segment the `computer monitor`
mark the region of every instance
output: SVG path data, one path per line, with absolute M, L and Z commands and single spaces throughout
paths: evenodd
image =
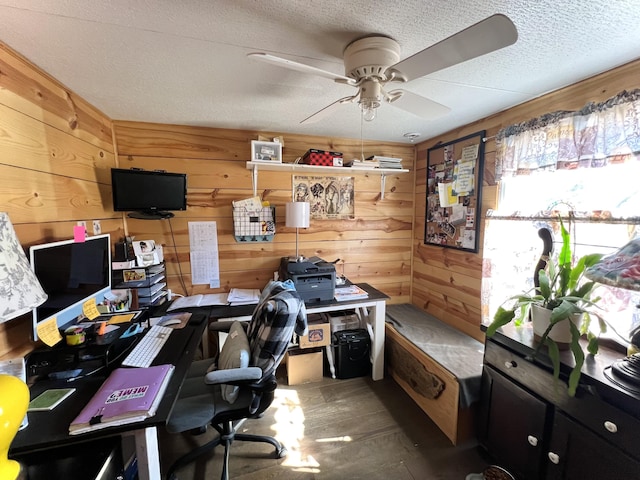
M 67 240 L 31 246 L 29 250 L 31 266 L 48 297 L 43 304 L 33 309 L 33 332 L 34 340 L 38 339 L 36 327 L 38 323 L 55 317 L 58 328 L 64 328 L 83 315 L 83 303 L 94 298 L 97 304 L 104 300 L 104 293 L 111 291 L 111 257 L 110 234 L 87 237 L 84 241 Z

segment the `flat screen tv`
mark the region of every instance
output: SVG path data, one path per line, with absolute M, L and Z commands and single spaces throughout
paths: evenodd
M 130 212 L 128 216 L 134 218 L 151 219 L 168 218 L 174 215 L 171 211 L 186 210 L 186 199 L 187 189 L 186 174 L 165 172 L 166 171 L 150 171 L 138 169 L 116 169 L 111 170 L 112 189 L 114 210 Z
M 76 319 L 83 316 L 83 303 L 94 298 L 97 304 L 103 302 L 105 293 L 111 291 L 111 258 L 110 235 L 104 234 L 86 238 L 84 242 L 68 240 L 31 246 L 29 250 L 31 267 L 48 296 L 46 302 L 33 309 L 33 330 L 34 340 L 38 339 L 36 328 L 37 324 L 52 318 L 56 318 L 58 328 L 63 328 L 74 323 Z

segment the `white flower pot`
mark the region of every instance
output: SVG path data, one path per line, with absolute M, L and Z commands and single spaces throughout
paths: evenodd
M 552 311 L 536 305 L 532 305 L 531 312 L 534 334 L 539 338 L 543 336 L 549 324 Z M 554 326 L 547 337 L 558 343 L 565 344 L 569 344 L 572 338 L 570 326 L 568 321 L 564 320 Z M 579 330 L 582 320 L 582 314 L 574 314 L 570 320 Z

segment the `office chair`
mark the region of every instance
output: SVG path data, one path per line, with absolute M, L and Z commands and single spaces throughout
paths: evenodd
M 229 330 L 228 335 L 218 357 L 217 368 L 212 370 L 211 359 L 193 362 L 166 427 L 170 433 L 203 433 L 209 424 L 219 433 L 214 439 L 179 458 L 167 471 L 167 479 L 175 479 L 175 471 L 221 444 L 225 447 L 221 479 L 229 479 L 228 463 L 231 443 L 236 440 L 268 443 L 274 446 L 276 459 L 286 456 L 286 450 L 274 437 L 237 433 L 238 429 L 247 419 L 260 417 L 272 402 L 277 385 L 275 372 L 287 349 L 294 333 L 305 335 L 307 326 L 305 305 L 290 280 L 285 282 L 270 282 L 265 288 L 246 328 L 241 322 L 216 322 L 211 325 L 213 330 Z

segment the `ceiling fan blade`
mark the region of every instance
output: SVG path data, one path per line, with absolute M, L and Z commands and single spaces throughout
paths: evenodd
M 495 14 L 399 62 L 388 69 L 398 71 L 409 81 L 500 49 L 517 42 L 518 34 L 514 24 L 509 18 L 501 14 Z
M 343 83 L 354 83 L 354 79 L 323 70 L 312 66 L 264 53 L 257 52 L 246 54 L 249 58 L 276 65 L 282 67 L 301 72 L 318 75 L 336 81 Z
M 398 93 L 403 93 L 400 97 L 390 102 L 391 105 L 418 116 L 425 119 L 430 120 L 446 115 L 451 109 L 430 99 L 429 99 L 405 90 L 395 90 L 388 93 L 391 96 Z
M 314 123 L 326 117 L 337 109 L 340 105 L 353 102 L 357 100 L 358 96 L 356 93 L 356 95 L 342 98 L 336 101 L 301 121 L 300 124 L 309 124 Z

